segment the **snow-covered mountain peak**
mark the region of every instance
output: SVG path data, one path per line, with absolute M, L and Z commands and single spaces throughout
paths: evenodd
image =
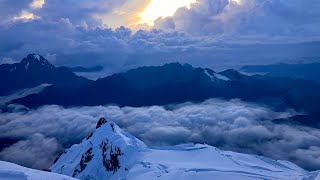
M 143 142 L 128 133 L 125 132 L 117 126 L 114 122 L 101 118 L 97 124 L 97 129 L 79 144 L 73 146 L 62 154 L 57 161 L 51 168 L 53 172 L 64 174 L 82 179 L 108 179 L 112 177 L 121 177 L 129 171 L 127 170 L 135 164 L 135 157 L 138 152 L 146 147 Z
M 142 142 L 133 136 L 119 128 L 114 122 L 101 118 L 97 125 L 97 129 L 79 144 L 73 146 L 69 149 L 65 151 L 51 168 L 53 172 L 75 177 L 83 180 L 116 179 L 227 179 L 271 179 L 283 180 L 304 179 L 311 180 L 320 178 L 319 172 L 309 172 L 287 161 L 278 161 L 263 157 L 219 150 L 219 149 L 208 145 L 196 144 L 188 144 L 176 146 L 164 147 L 148 147 Z
M 110 143 L 115 142 L 116 142 L 117 146 L 129 146 L 146 147 L 144 143 L 135 137 L 131 135 L 131 134 L 124 131 L 116 124 L 112 121 L 109 121 L 104 118 L 100 118 L 96 126 L 96 130 L 89 135 L 86 139 L 87 141 L 100 143 L 100 142 L 105 140 L 107 139 Z
M 55 67 L 47 60 L 42 56 L 37 54 L 30 54 L 20 62 L 24 65 L 24 66 L 27 71 L 30 67 L 34 66 L 38 66 L 47 68 L 51 68 L 51 69 Z

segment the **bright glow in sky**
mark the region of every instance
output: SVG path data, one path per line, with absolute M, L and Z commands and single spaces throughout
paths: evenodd
M 33 14 L 33 13 L 26 11 L 23 10 L 20 14 L 20 15 L 13 18 L 13 19 L 18 20 L 26 20 L 35 19 L 38 17 Z
M 45 2 L 45 0 L 33 0 L 33 1 L 30 5 L 32 8 L 37 9 L 42 8 Z
M 228 2 L 233 1 L 239 4 L 241 3 L 241 0 L 231 0 Z
M 147 7 L 145 8 L 143 12 L 139 14 L 140 20 L 138 23 L 140 24 L 144 24 L 145 23 L 151 26 L 155 25 L 154 24 L 154 21 L 160 17 L 166 17 L 171 16 L 175 13 L 178 8 L 186 6 L 186 7 L 190 8 L 191 3 L 193 3 L 197 1 L 195 0 L 151 0 Z

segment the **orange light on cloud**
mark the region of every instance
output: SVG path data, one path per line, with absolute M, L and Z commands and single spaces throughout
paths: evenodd
M 33 9 L 38 9 L 42 8 L 45 2 L 45 0 L 33 0 L 31 4 L 30 3 L 30 7 L 35 8 Z
M 20 15 L 13 18 L 15 20 L 29 20 L 35 19 L 39 18 L 32 13 L 27 11 L 25 11 L 23 10 L 20 14 Z
M 229 0 L 229 2 L 232 1 L 238 3 L 236 4 L 241 4 L 241 0 Z

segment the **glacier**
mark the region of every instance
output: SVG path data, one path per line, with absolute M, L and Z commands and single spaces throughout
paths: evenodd
M 71 177 L 54 173 L 27 168 L 11 163 L 3 161 L 0 161 L 0 180 L 48 180 L 76 180 L 76 179 Z
M 57 160 L 51 167 L 52 172 L 74 177 L 82 180 L 119 179 L 130 179 L 134 180 L 145 179 L 224 179 L 228 180 L 239 179 L 247 180 L 260 179 L 267 179 L 274 180 L 278 179 L 289 180 L 320 180 L 319 172 L 310 172 L 305 170 L 294 164 L 287 161 L 275 160 L 259 156 L 238 153 L 227 151 L 223 151 L 217 148 L 204 144 L 188 144 L 166 147 L 148 147 L 141 141 L 123 130 L 113 122 L 103 118 L 98 121 L 96 130 L 80 143 L 63 152 Z

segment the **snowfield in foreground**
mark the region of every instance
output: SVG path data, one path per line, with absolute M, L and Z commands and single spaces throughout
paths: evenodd
M 69 149 L 65 151 L 51 168 L 53 172 L 70 176 L 84 180 L 117 179 L 134 179 L 138 180 L 145 179 L 222 179 L 226 180 L 231 179 L 264 179 L 309 180 L 320 179 L 319 172 L 309 172 L 287 161 L 277 161 L 262 157 L 231 152 L 223 151 L 208 145 L 190 144 L 170 147 L 152 148 L 148 147 L 142 142 L 136 138 L 120 129 L 115 123 L 106 120 L 102 118 L 98 122 L 96 130 L 79 144 L 73 146 Z
M 23 167 L 12 163 L 1 161 L 0 162 L 0 180 L 77 180 L 74 178 L 63 175 L 53 173 L 49 172 L 36 170 Z

